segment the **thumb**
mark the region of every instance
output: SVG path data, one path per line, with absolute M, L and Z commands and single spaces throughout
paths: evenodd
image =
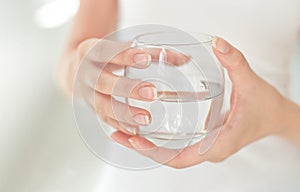
M 228 73 L 229 76 L 234 85 L 237 86 L 241 84 L 245 85 L 245 81 L 250 80 L 254 77 L 253 76 L 254 72 L 253 72 L 244 56 L 241 52 L 226 41 L 224 39 L 217 37 L 216 36 L 213 40 L 213 50 L 216 56 L 222 65 L 223 66 L 227 69 Z

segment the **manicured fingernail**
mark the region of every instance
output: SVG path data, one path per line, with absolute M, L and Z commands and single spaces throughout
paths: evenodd
M 137 128 L 130 126 L 126 124 L 120 123 L 121 127 L 129 134 L 136 135 L 138 131 Z
M 134 121 L 135 121 L 139 124 L 143 125 L 147 125 L 150 124 L 150 118 L 146 115 L 142 114 L 138 114 L 134 116 Z
M 141 53 L 143 54 L 138 54 L 134 55 L 133 59 L 136 66 L 145 67 L 149 65 L 150 65 L 151 60 L 151 56 L 149 54 L 145 54 Z
M 128 140 L 131 144 L 134 143 L 134 140 L 131 138 L 128 139 Z
M 155 99 L 157 96 L 157 91 L 155 87 L 147 86 L 145 87 L 141 87 L 138 92 L 139 95 L 144 98 L 149 99 Z
M 139 148 L 138 144 L 135 142 L 133 138 L 129 138 L 128 140 L 131 145 L 135 148 Z
M 228 53 L 229 49 L 230 49 L 230 45 L 223 39 L 218 37 L 214 37 L 212 44 L 215 49 L 221 53 L 224 54 Z

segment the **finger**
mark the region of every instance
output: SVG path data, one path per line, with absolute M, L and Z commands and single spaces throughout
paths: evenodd
M 131 136 L 121 132 L 117 131 L 111 135 L 114 141 L 118 142 L 118 143 L 127 147 L 135 150 L 142 155 L 147 157 L 161 164 L 164 164 L 171 167 L 176 168 L 183 168 L 188 167 L 192 165 L 198 164 L 207 160 L 208 160 L 208 153 L 201 155 L 199 153 L 199 149 L 201 142 L 195 144 L 188 147 L 184 149 L 170 149 L 162 147 L 158 147 L 148 140 L 144 138 L 137 135 L 135 136 Z
M 132 137 L 128 139 L 129 142 L 136 151 L 145 156 L 159 163 L 161 163 L 171 167 L 178 168 L 182 168 L 197 164 L 202 162 L 206 160 L 207 157 L 206 154 L 202 155 L 199 155 L 199 147 L 200 143 L 195 144 L 190 146 L 183 149 L 170 149 L 162 147 L 159 147 L 153 144 L 153 143 L 142 137 L 136 136 Z
M 140 100 L 152 101 L 153 100 L 157 97 L 157 91 L 155 87 L 152 83 L 140 81 L 141 80 L 135 80 L 127 78 L 128 77 L 120 76 L 116 75 L 107 71 L 102 71 L 98 79 L 95 89 L 99 92 L 104 94 L 117 96 L 124 97 L 128 98 L 128 97 Z
M 103 69 L 104 70 L 112 73 L 116 71 L 122 70 L 125 68 L 123 66 L 117 65 L 110 63 L 106 65 Z
M 128 140 L 131 136 L 132 138 L 132 136 L 119 131 L 115 131 L 117 132 L 112 133 L 110 137 L 116 142 L 120 144 L 129 148 L 133 149 L 132 145 L 131 145 Z
M 140 49 L 132 48 L 128 48 L 124 50 L 111 59 L 110 62 L 111 63 L 118 65 L 125 66 L 133 66 L 137 68 L 145 68 L 150 65 L 151 59 L 151 55 L 144 50 Z
M 135 49 L 130 47 L 132 43 L 128 42 L 118 42 L 105 39 L 100 39 L 92 38 L 94 39 L 89 39 L 80 44 L 78 48 L 78 53 L 82 58 L 86 56 L 91 61 L 97 62 L 102 64 L 105 63 L 112 63 L 117 65 L 126 66 L 134 66 L 143 68 L 148 65 L 151 60 L 151 56 L 144 51 L 140 49 Z
M 105 123 L 106 123 L 117 130 L 121 131 L 129 135 L 136 135 L 139 131 L 139 129 L 137 125 L 130 125 L 130 124 L 118 121 L 107 116 L 103 118 L 102 118 Z
M 172 51 L 167 49 L 165 53 L 166 54 L 166 58 L 165 62 L 168 64 L 175 65 L 181 65 L 187 63 L 190 59 L 190 57 L 184 54 L 178 52 Z M 151 55 L 152 61 L 158 61 L 161 54 L 162 49 L 156 48 L 148 48 L 144 50 L 148 51 L 146 52 Z
M 93 105 L 97 115 L 103 118 L 107 116 L 117 121 L 127 123 L 133 125 L 149 125 L 151 121 L 151 116 L 149 112 L 144 109 L 139 108 L 127 105 L 127 104 L 120 102 L 116 100 L 110 96 L 102 94 L 95 92 L 95 102 Z
M 92 38 L 94 39 L 89 39 L 80 44 L 78 48 L 79 54 L 83 57 L 87 55 L 90 60 L 102 63 L 107 63 L 109 62 L 117 65 L 126 66 L 133 66 L 139 68 L 143 68 L 147 67 L 150 63 L 152 57 L 154 60 L 158 60 L 160 55 L 161 49 L 155 48 L 144 49 L 134 48 L 130 47 L 131 43 L 129 42 L 120 42 L 112 41 L 105 39 L 100 39 Z M 178 65 L 186 63 L 190 58 L 184 54 L 173 51 L 168 50 L 166 51 L 167 57 L 167 63 Z
M 93 48 L 96 46 L 100 39 L 95 38 L 92 38 L 88 39 L 79 44 L 78 49 L 77 47 L 77 52 L 80 57 L 81 58 L 82 58 L 88 55 L 88 54 L 92 49 Z
M 215 54 L 223 66 L 227 69 L 229 76 L 232 81 L 234 86 L 245 86 L 245 80 L 254 78 L 253 77 L 253 72 L 250 67 L 243 54 L 238 50 L 223 39 L 218 37 L 215 37 L 213 41 L 213 49 L 215 53 Z
M 208 152 L 216 141 L 218 137 L 221 130 L 221 126 L 219 127 L 214 129 L 209 132 L 203 139 L 199 145 L 199 155 L 202 155 Z
M 161 55 L 161 53 L 162 49 L 158 48 L 148 48 L 144 49 L 134 48 L 128 48 L 118 54 L 110 60 L 110 64 L 111 63 L 118 65 L 127 66 L 132 66 L 138 68 L 145 68 L 150 65 L 151 61 L 158 61 Z M 166 53 L 166 63 L 174 65 L 180 65 L 188 62 L 190 59 L 188 56 L 181 53 L 169 50 L 166 50 L 165 55 Z
M 180 150 L 164 148 L 165 147 L 159 147 L 154 144 L 148 140 L 143 137 L 136 135 L 137 136 L 130 137 L 128 140 L 128 141 L 133 148 L 139 153 L 142 155 L 147 157 L 161 164 L 166 164 L 177 156 L 180 152 Z

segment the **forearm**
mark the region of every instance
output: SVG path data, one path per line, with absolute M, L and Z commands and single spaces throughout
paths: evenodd
M 59 76 L 60 84 L 64 91 L 69 95 L 70 95 L 74 77 L 74 75 L 78 66 L 74 63 L 78 62 L 77 60 L 77 49 L 80 44 L 84 41 L 91 38 L 101 38 L 107 34 L 115 30 L 117 25 L 118 17 L 118 4 L 117 0 L 81 0 L 79 9 L 74 19 L 72 29 L 66 44 L 65 48 L 59 67 Z
M 115 30 L 118 18 L 118 5 L 117 0 L 81 0 L 80 7 L 74 20 L 73 26 L 71 32 L 67 45 L 67 50 L 76 48 L 81 42 L 89 38 L 100 38 L 111 32 Z
M 295 144 L 300 147 L 300 106 L 299 106 L 295 103 L 287 99 L 286 98 L 284 106 L 282 106 L 283 111 L 282 124 L 283 131 L 281 134 L 281 136 L 287 139 L 291 142 Z

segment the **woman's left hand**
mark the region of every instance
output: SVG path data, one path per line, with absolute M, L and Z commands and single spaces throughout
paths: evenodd
M 279 92 L 269 84 L 254 73 L 242 53 L 227 42 L 220 38 L 215 38 L 213 49 L 215 54 L 221 63 L 227 70 L 232 83 L 231 106 L 221 130 L 210 133 L 205 139 L 200 142 L 190 146 L 179 152 L 179 151 L 156 146 L 151 142 L 137 135 L 128 135 L 119 131 L 115 132 L 111 136 L 116 142 L 133 149 L 142 154 L 158 162 L 174 168 L 183 168 L 195 165 L 205 161 L 218 162 L 223 160 L 233 154 L 246 145 L 252 142 L 268 135 L 281 132 L 282 127 L 282 119 L 284 111 L 281 109 L 285 102 L 285 98 L 279 94 Z M 213 140 L 213 145 L 206 145 L 210 147 L 205 153 L 200 153 L 199 148 Z M 169 160 L 165 162 L 169 157 L 174 157 Z

